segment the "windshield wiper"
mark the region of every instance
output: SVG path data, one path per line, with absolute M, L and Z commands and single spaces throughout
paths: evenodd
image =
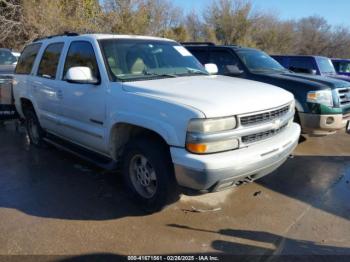
M 176 78 L 177 76 L 178 75 L 167 73 L 158 73 L 152 72 L 145 70 L 143 72 L 144 75 L 151 76 L 167 77 L 169 77 Z
M 189 74 L 208 75 L 208 74 L 198 69 L 191 68 L 187 68 L 187 70 Z

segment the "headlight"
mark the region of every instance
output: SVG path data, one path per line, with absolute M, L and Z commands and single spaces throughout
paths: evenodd
M 225 117 L 227 118 L 206 119 L 192 119 L 189 124 L 188 128 L 188 132 L 199 133 L 211 133 L 223 131 L 227 131 L 235 128 L 237 124 L 236 118 L 234 117 Z
M 331 107 L 333 107 L 333 100 L 332 91 L 330 90 L 322 90 L 318 91 L 314 91 L 308 92 L 307 97 L 307 102 L 315 103 L 320 104 Z
M 188 128 L 186 145 L 186 149 L 191 152 L 197 154 L 206 154 L 227 151 L 235 149 L 239 147 L 239 143 L 238 139 L 234 138 L 224 138 L 220 136 L 220 132 L 228 131 L 233 129 L 237 127 L 237 122 L 235 117 L 225 117 L 227 118 L 205 119 L 194 119 L 190 121 Z

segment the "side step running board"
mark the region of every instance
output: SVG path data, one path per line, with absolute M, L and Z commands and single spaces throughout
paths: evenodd
M 115 171 L 118 169 L 117 166 L 117 162 L 107 157 L 91 151 L 82 147 L 65 140 L 64 140 L 53 135 L 49 134 L 45 139 L 44 137 L 44 141 L 52 145 L 57 148 L 67 152 L 74 155 L 99 167 L 106 170 L 111 171 Z

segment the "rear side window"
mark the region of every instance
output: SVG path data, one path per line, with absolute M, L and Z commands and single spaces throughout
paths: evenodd
M 341 73 L 350 73 L 350 62 L 336 62 L 338 63 L 334 63 L 334 65 L 337 71 Z
M 31 71 L 36 57 L 40 49 L 41 45 L 42 44 L 33 44 L 26 47 L 25 48 L 22 53 L 16 67 L 15 73 L 18 74 L 30 74 Z
M 83 41 L 76 41 L 71 43 L 66 59 L 64 68 L 64 72 L 63 76 L 65 77 L 66 74 L 69 69 L 73 67 L 89 67 L 91 70 L 94 78 L 98 79 L 99 77 L 99 72 L 98 68 L 95 54 L 92 46 L 89 42 Z
M 299 57 L 301 58 L 290 58 L 289 61 L 289 68 L 293 68 L 308 69 L 316 69 L 312 58 L 305 58 Z
M 43 77 L 51 79 L 55 79 L 56 77 L 57 68 L 59 61 L 60 55 L 64 44 L 62 43 L 57 43 L 53 44 L 50 44 L 45 50 L 40 63 L 37 75 Z

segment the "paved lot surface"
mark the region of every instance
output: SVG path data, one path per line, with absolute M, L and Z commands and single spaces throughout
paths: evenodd
M 257 182 L 224 192 L 194 197 L 183 196 L 180 201 L 162 212 L 152 215 L 145 215 L 129 201 L 120 178 L 97 169 L 63 152 L 53 149 L 39 150 L 28 146 L 24 132 L 15 132 L 12 125 L 0 129 L 0 254 L 54 254 L 79 255 L 99 253 L 125 254 L 156 254 L 213 253 L 221 252 L 233 254 L 350 254 L 350 136 L 342 134 L 326 137 L 308 137 L 296 150 L 295 157 L 290 159 L 279 170 Z

